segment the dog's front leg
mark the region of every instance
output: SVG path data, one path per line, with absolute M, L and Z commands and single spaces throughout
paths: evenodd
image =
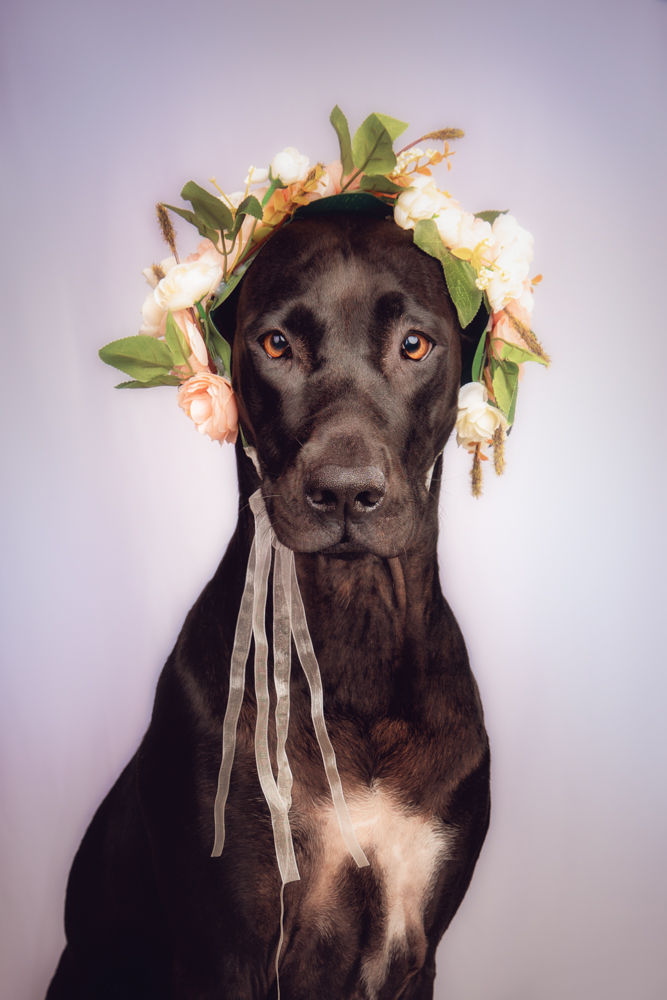
M 221 714 L 217 718 L 193 698 L 193 679 L 181 656 L 175 656 L 164 670 L 156 696 L 156 712 L 138 754 L 138 781 L 140 801 L 151 844 L 155 876 L 167 918 L 174 932 L 175 945 L 171 976 L 176 1000 L 221 1000 L 222 996 L 242 1000 L 265 1000 L 269 987 L 278 937 L 280 886 L 267 810 L 258 781 L 252 748 L 253 707 L 244 708 L 240 724 L 231 790 L 226 812 L 226 843 L 221 857 L 210 857 L 214 838 L 213 810 L 221 748 Z

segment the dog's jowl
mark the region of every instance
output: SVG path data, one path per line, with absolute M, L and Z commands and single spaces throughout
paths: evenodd
M 268 243 L 216 320 L 233 344 L 233 371 L 242 427 L 258 458 L 259 474 L 238 443 L 240 498 L 238 526 L 219 568 L 190 613 L 158 684 L 152 721 L 140 748 L 98 811 L 73 864 L 66 905 L 67 944 L 48 999 L 263 1000 L 277 997 L 276 960 L 280 930 L 281 887 L 268 808 L 261 792 L 254 755 L 255 697 L 249 686 L 243 700 L 226 814 L 226 841 L 221 857 L 212 858 L 213 818 L 232 645 L 255 525 L 247 499 L 260 486 L 276 538 L 296 554 L 297 575 L 324 689 L 324 711 L 354 829 L 370 866 L 357 868 L 342 838 L 311 721 L 308 685 L 300 670 L 293 670 L 288 751 L 294 782 L 290 820 L 300 878 L 284 887 L 284 938 L 279 956 L 280 995 L 287 1000 L 425 1000 L 433 995 L 436 948 L 467 888 L 488 824 L 488 748 L 480 703 L 461 634 L 440 589 L 436 552 L 440 455 L 456 418 L 461 365 L 468 352 L 437 261 L 425 255 L 394 222 L 343 214 L 292 221 Z M 275 729 L 268 734 L 275 769 Z

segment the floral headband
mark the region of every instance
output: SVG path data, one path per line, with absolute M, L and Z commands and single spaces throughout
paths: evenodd
M 413 230 L 415 245 L 441 262 L 448 290 L 464 330 L 478 316 L 485 325 L 472 364 L 472 381 L 460 387 L 456 441 L 472 455 L 472 493 L 480 496 L 486 446 L 493 446 L 493 463 L 497 475 L 504 471 L 504 439 L 514 421 L 518 386 L 524 361 L 549 365 L 549 359 L 531 328 L 533 289 L 542 275 L 528 279 L 534 239 L 507 211 L 466 212 L 450 194 L 437 188 L 430 169 L 444 161 L 451 170 L 449 142 L 464 136 L 459 129 L 443 129 L 424 135 L 395 153 L 392 145 L 409 125 L 385 115 L 372 113 L 351 137 L 347 120 L 337 105 L 329 116 L 340 144 L 340 159 L 326 166 L 319 162 L 311 168 L 309 159 L 290 146 L 274 157 L 268 168 L 249 167 L 244 190 L 227 195 L 211 177 L 214 194 L 190 180 L 180 194 L 192 209 L 157 204 L 158 221 L 171 255 L 143 271 L 151 290 L 142 307 L 143 321 L 138 335 L 114 341 L 99 351 L 102 360 L 132 377 L 116 388 L 146 388 L 165 385 L 178 386 L 178 403 L 201 432 L 214 440 L 236 442 L 239 416 L 231 383 L 231 347 L 216 328 L 212 312 L 231 294 L 266 241 L 293 218 L 333 211 L 356 211 L 393 218 L 401 228 Z M 169 211 L 189 221 L 203 238 L 196 251 L 180 261 Z M 428 140 L 444 142 L 444 152 L 418 145 Z

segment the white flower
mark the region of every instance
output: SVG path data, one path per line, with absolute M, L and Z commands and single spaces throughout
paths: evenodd
M 248 174 L 243 183 L 247 185 L 251 184 L 264 183 L 268 180 L 269 174 L 269 170 L 266 168 L 257 168 L 253 166 L 249 166 Z
M 471 382 L 461 387 L 459 393 L 458 408 L 458 414 L 456 422 L 457 442 L 460 446 L 468 447 L 472 444 L 486 442 L 491 439 L 498 426 L 502 426 L 507 431 L 508 423 L 501 411 L 487 402 L 487 393 L 485 387 L 480 382 Z
M 435 217 L 435 222 L 442 240 L 447 247 L 453 247 L 458 244 L 459 230 L 464 213 L 457 207 L 445 207 Z
M 533 256 L 533 237 L 528 231 L 519 226 L 515 217 L 511 215 L 499 215 L 493 223 L 492 232 L 493 241 L 482 253 L 482 259 L 488 270 L 480 271 L 478 282 L 483 281 L 493 312 L 501 309 L 514 299 L 521 299 L 524 293 L 524 283 L 528 276 L 530 264 Z M 530 312 L 531 306 L 526 306 Z
M 216 288 L 222 278 L 222 269 L 220 265 L 203 259 L 193 262 L 176 265 L 158 284 L 153 294 L 159 307 L 166 311 L 170 309 L 174 312 L 191 307 Z
M 153 292 L 151 291 L 146 298 L 142 306 L 142 310 L 143 321 L 139 331 L 140 334 L 156 337 L 161 336 L 161 323 L 165 312 L 157 303 Z
M 472 213 L 463 213 L 457 241 L 456 248 L 464 247 L 474 251 L 484 240 L 491 241 L 487 246 L 493 244 L 492 228 L 489 222 L 476 218 Z
M 398 197 L 394 212 L 394 220 L 402 229 L 414 229 L 417 222 L 423 220 L 431 218 L 448 204 L 449 200 L 438 190 L 432 177 L 424 175 L 417 175 L 413 180 L 411 186 Z
M 159 279 L 154 270 L 157 266 L 165 276 L 176 264 L 175 256 L 171 255 L 161 261 L 160 261 L 158 265 L 153 265 L 150 267 L 142 270 L 142 273 L 145 277 L 147 282 L 153 290 L 157 286 Z
M 531 233 L 519 226 L 515 217 L 509 214 L 497 216 L 493 224 L 493 234 L 496 240 L 496 246 L 501 249 L 511 244 L 516 244 L 520 254 L 529 263 L 533 258 L 533 247 L 534 239 Z
M 283 152 L 276 154 L 271 162 L 271 171 L 273 178 L 280 180 L 284 185 L 290 185 L 303 180 L 307 177 L 309 165 L 309 158 L 298 153 L 297 149 L 293 147 L 288 147 Z
M 523 256 L 521 246 L 516 242 L 505 246 L 495 258 L 493 262 L 490 280 L 486 286 L 486 291 L 493 312 L 502 308 L 514 299 L 520 298 L 524 290 L 524 281 L 528 276 L 530 264 L 528 260 Z

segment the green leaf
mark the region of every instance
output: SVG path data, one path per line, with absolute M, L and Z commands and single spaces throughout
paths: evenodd
M 408 124 L 378 113 L 373 113 L 366 119 L 355 133 L 352 143 L 352 154 L 355 167 L 369 175 L 388 174 L 395 168 L 397 160 L 392 148 L 394 140 L 408 128 Z
M 200 235 L 211 240 L 216 246 L 219 240 L 219 233 L 214 229 L 209 226 L 193 212 L 173 206 L 164 204 L 166 208 L 178 215 L 196 227 Z
M 501 358 L 501 359 L 518 363 L 533 361 L 547 366 L 547 361 L 529 350 L 498 338 L 495 341 L 496 348 Z
M 498 216 L 506 214 L 510 210 L 490 210 L 477 213 L 475 213 L 475 217 L 483 220 L 488 222 L 492 224 Z
M 167 316 L 166 327 L 166 343 L 171 351 L 175 365 L 185 365 L 192 352 L 186 337 L 174 319 L 171 311 L 169 311 Z
M 467 327 L 477 313 L 482 300 L 482 291 L 478 289 L 475 283 L 477 279 L 477 272 L 468 262 L 460 260 L 447 251 L 446 252 L 443 267 L 449 292 L 458 314 L 460 323 L 463 328 Z
M 417 223 L 414 230 L 414 243 L 428 254 L 443 262 L 445 254 L 449 252 L 442 242 L 435 222 L 432 220 L 422 220 Z
M 416 225 L 414 232 L 414 242 L 422 250 L 439 260 L 442 264 L 449 293 L 457 311 L 460 323 L 463 328 L 467 327 L 479 310 L 483 295 L 482 291 L 475 284 L 477 277 L 475 269 L 467 262 L 454 257 L 442 242 L 434 220 L 421 220 Z
M 220 198 L 207 191 L 193 181 L 189 181 L 181 191 L 181 196 L 185 201 L 190 201 L 197 216 L 213 229 L 225 231 L 231 229 L 234 223 L 234 218 L 231 211 Z
M 252 194 L 239 205 L 236 214 L 234 224 L 232 229 L 228 231 L 226 238 L 233 243 L 236 238 L 247 215 L 261 221 L 263 217 L 262 207 L 257 199 Z
M 210 313 L 207 318 L 209 336 L 208 341 L 208 346 L 219 373 L 226 376 L 231 379 L 231 347 L 227 340 L 221 335 L 217 329 Z
M 339 140 L 340 154 L 342 166 L 342 175 L 346 176 L 352 172 L 354 168 L 354 162 L 352 158 L 352 147 L 349 127 L 347 119 L 337 104 L 332 111 L 330 117 L 330 121 L 336 132 Z
M 148 388 L 162 386 L 180 386 L 182 382 L 177 376 L 165 375 L 163 376 L 158 376 L 146 382 L 132 381 L 122 382 L 114 387 L 118 389 L 125 388 Z
M 360 189 L 366 191 L 375 191 L 388 194 L 401 193 L 405 192 L 406 188 L 393 183 L 390 179 L 381 175 L 371 176 L 364 175 L 361 179 L 360 185 Z
M 480 381 L 484 361 L 486 340 L 487 335 L 485 330 L 480 339 L 474 356 L 472 368 L 472 381 Z
M 497 362 L 492 359 L 492 385 L 498 407 L 507 417 L 512 410 L 518 386 L 518 380 L 519 372 L 518 365 L 511 361 Z
M 518 395 L 518 382 L 514 392 L 510 409 L 507 415 L 508 422 L 510 426 L 514 424 L 516 406 Z
M 174 366 L 174 360 L 167 344 L 150 336 L 141 334 L 112 342 L 101 349 L 98 354 L 104 362 L 124 372 L 140 382 L 145 383 L 158 376 L 168 375 Z
M 376 112 L 374 115 L 368 116 L 377 118 L 382 124 L 390 136 L 392 143 L 408 128 L 408 123 L 403 122 L 394 118 Z
M 238 220 L 239 216 L 244 216 L 249 215 L 261 221 L 263 218 L 263 213 L 261 204 L 254 195 L 250 195 L 241 202 L 236 211 L 236 219 Z
M 227 280 L 221 282 L 216 291 L 215 297 L 211 302 L 209 309 L 209 316 L 229 296 L 240 281 L 246 272 L 252 260 L 249 260 L 236 267 L 233 274 Z

